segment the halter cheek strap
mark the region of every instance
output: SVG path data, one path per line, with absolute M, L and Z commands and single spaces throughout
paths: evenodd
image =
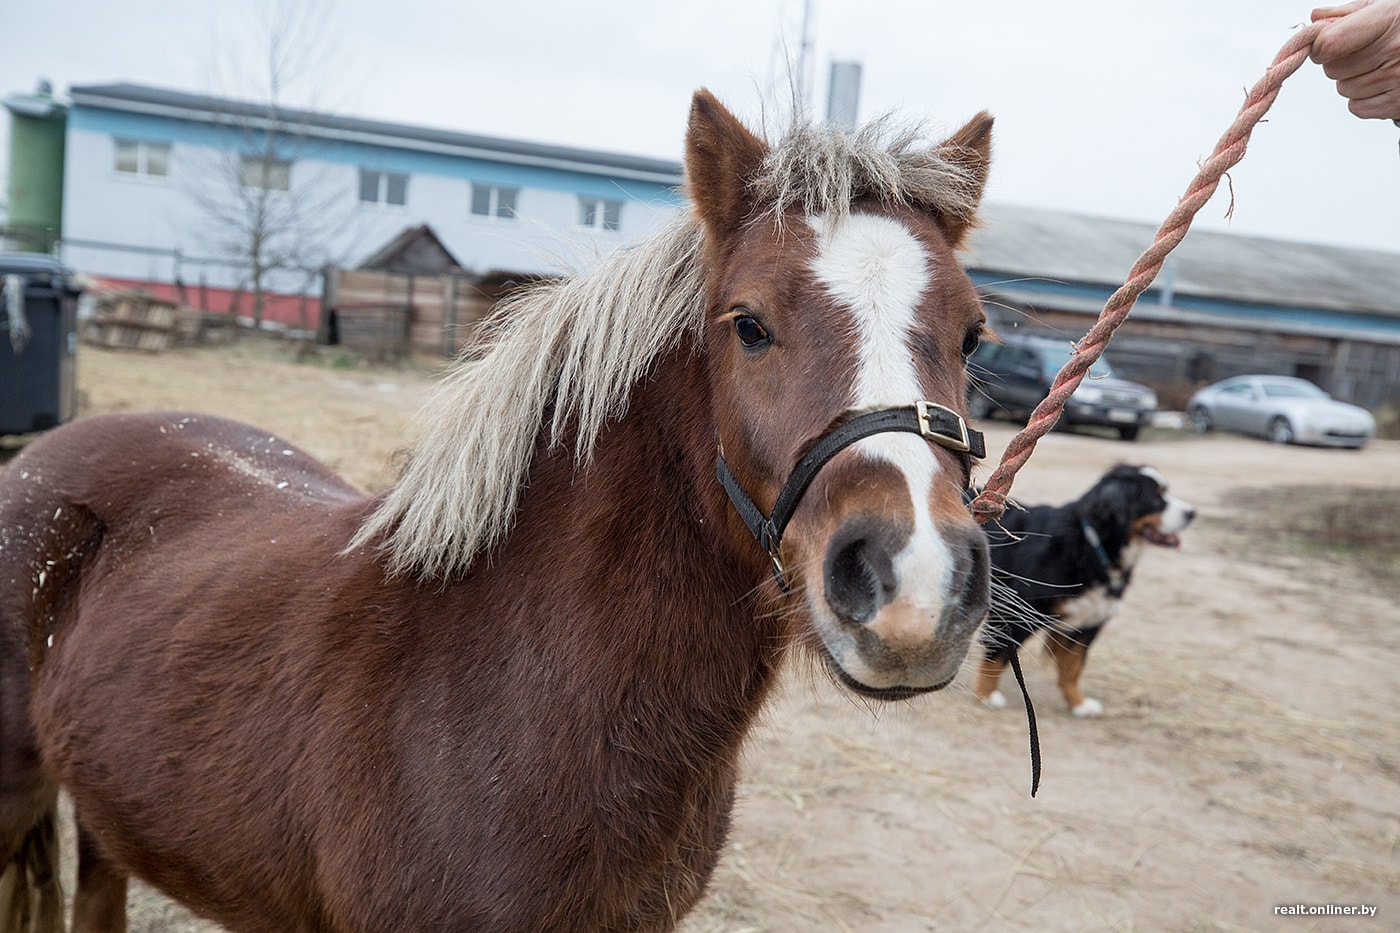
M 777 498 L 771 514 L 766 516 L 739 483 L 720 453 L 717 458 L 718 479 L 746 525 L 773 562 L 774 575 L 785 593 L 789 590 L 781 554 L 781 537 L 803 495 L 822 467 L 842 450 L 860 440 L 875 434 L 892 432 L 913 433 L 959 454 L 962 462 L 965 486 L 970 480 L 971 458 L 985 458 L 985 443 L 982 433 L 969 428 L 962 417 L 948 407 L 925 401 L 909 406 L 877 410 L 852 417 L 820 437 L 810 450 L 799 460 Z

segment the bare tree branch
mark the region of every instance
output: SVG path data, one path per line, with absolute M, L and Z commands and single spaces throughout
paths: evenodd
M 352 225 L 357 199 L 353 180 L 347 185 L 345 173 L 314 157 L 303 112 L 318 110 L 317 97 L 327 75 L 342 75 L 344 70 L 333 66 L 334 45 L 326 26 L 329 18 L 322 0 L 264 0 L 243 23 L 242 35 L 222 33 L 211 61 L 222 96 L 252 102 L 245 115 L 229 115 L 226 143 L 196 169 L 189 193 L 208 226 L 199 237 L 222 254 L 245 265 L 255 326 L 261 326 L 270 279 L 279 272 L 318 270 L 335 259 L 333 243 Z M 299 100 L 296 109 L 287 105 L 288 99 Z

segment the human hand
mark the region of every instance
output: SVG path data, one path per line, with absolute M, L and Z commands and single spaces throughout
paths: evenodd
M 1312 21 L 1323 25 L 1312 45 L 1310 56 L 1337 85 L 1338 92 L 1349 100 L 1348 109 L 1358 117 L 1400 119 L 1400 0 L 1354 0 L 1341 6 L 1315 9 L 1311 15 Z

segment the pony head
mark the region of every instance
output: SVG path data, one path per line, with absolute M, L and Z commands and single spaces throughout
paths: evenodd
M 687 188 L 701 229 L 707 310 L 702 336 L 720 455 L 757 507 L 768 514 L 800 460 L 832 430 L 866 412 L 932 402 L 960 424 L 965 411 L 966 356 L 976 347 L 986 319 L 977 296 L 954 254 L 972 225 L 989 165 L 991 118 L 982 113 L 941 144 L 924 144 L 908 132 L 888 140 L 889 127 L 878 124 L 853 135 L 801 122 L 771 147 L 703 90 L 694 96 L 687 135 Z M 774 560 L 803 628 L 838 679 L 861 694 L 890 700 L 940 688 L 952 680 L 987 609 L 989 567 L 985 537 L 963 506 L 967 464 L 956 452 L 913 433 L 882 433 L 852 443 L 823 465 L 798 503 Z

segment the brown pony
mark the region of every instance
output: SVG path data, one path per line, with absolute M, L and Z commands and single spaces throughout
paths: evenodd
M 0 924 L 6 931 L 60 927 L 52 835 L 59 787 L 74 800 L 80 854 L 74 930 L 123 930 L 126 879 L 133 874 L 233 931 L 669 931 L 702 894 L 726 836 L 740 747 L 791 643 L 807 642 L 850 689 L 881 699 L 936 690 L 951 681 L 988 606 L 986 540 L 961 505 L 967 463 L 958 455 L 967 353 L 975 346 L 984 314 L 953 253 L 969 228 L 986 177 L 991 119 L 983 114 L 937 146 L 876 126 L 853 136 L 801 121 L 771 148 L 702 90 L 693 101 L 685 158 L 693 212 L 644 245 L 612 254 L 593 272 L 532 290 L 498 317 L 484 357 L 461 365 L 425 411 L 425 436 L 390 492 L 368 500 L 294 446 L 250 427 L 202 415 L 93 416 L 37 440 L 0 477 L 0 865 L 9 864 Z M 716 478 L 717 457 L 764 511 L 817 439 L 866 411 L 918 403 L 950 424 L 941 432 L 877 434 L 844 447 L 812 479 L 770 561 Z

